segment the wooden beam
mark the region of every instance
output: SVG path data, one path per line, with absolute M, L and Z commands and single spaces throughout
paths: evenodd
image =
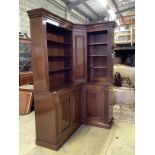
M 90 20 L 93 18 L 88 14 L 87 14 L 83 11 L 78 8 L 75 8 L 75 12 L 76 11 Z
M 95 16 L 99 18 L 100 16 L 96 13 L 98 12 L 94 11 L 95 10 L 91 8 L 88 4 L 84 2 L 83 4 L 92 12 Z
M 119 14 L 124 12 L 129 11 L 136 8 L 134 7 L 136 6 L 133 6 L 122 10 L 116 13 L 118 13 Z
M 118 11 L 118 6 L 115 0 L 112 0 L 112 2 L 114 5 L 118 13 L 119 9 Z
M 77 0 L 71 3 L 67 4 L 67 6 L 69 10 L 73 9 L 82 3 L 86 2 L 87 1 L 89 0 Z

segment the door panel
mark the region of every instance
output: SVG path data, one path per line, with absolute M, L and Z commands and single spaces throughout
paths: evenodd
M 95 117 L 99 117 L 101 116 L 102 108 L 101 101 L 102 103 L 101 99 L 102 100 L 100 93 L 99 93 L 92 91 L 87 90 L 86 93 L 86 102 L 87 114 L 88 118 L 90 115 L 90 117 L 94 116 Z
M 87 85 L 83 87 L 83 94 L 82 92 L 83 98 L 83 116 L 84 120 L 92 121 L 95 120 L 99 121 L 103 120 L 104 106 L 104 91 L 103 87 L 99 86 Z
M 81 121 L 81 87 L 79 87 L 75 89 L 72 91 L 72 111 L 73 109 L 72 114 L 72 122 L 75 123 L 80 123 Z
M 60 97 L 60 120 L 61 124 L 60 122 L 61 130 L 60 129 L 61 133 L 65 131 L 66 129 L 70 127 L 71 123 L 71 106 L 70 97 L 70 93 L 63 93 L 65 94 L 61 94 Z

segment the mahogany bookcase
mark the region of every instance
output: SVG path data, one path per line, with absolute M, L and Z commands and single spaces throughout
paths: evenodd
M 111 101 L 112 95 L 112 58 L 113 30 L 115 26 L 115 22 L 106 22 L 84 25 L 74 24 L 44 9 L 40 8 L 38 9 L 27 11 L 30 19 L 31 36 L 32 66 L 34 85 L 34 100 L 35 112 L 36 134 L 36 144 L 45 147 L 56 150 L 60 148 L 60 147 L 82 123 L 84 123 L 100 127 L 110 128 L 113 120 L 112 111 L 112 105 Z

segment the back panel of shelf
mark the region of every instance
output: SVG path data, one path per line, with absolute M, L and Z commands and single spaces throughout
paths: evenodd
M 72 68 L 72 32 L 68 30 L 62 28 L 49 24 L 47 24 L 47 40 L 48 54 L 48 58 L 49 76 L 49 80 L 50 90 L 51 90 L 62 85 L 68 84 L 72 82 L 71 80 Z

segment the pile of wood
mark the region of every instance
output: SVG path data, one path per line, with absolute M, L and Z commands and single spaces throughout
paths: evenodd
M 119 21 L 121 25 L 134 25 L 135 23 L 135 13 L 133 12 L 129 12 L 129 13 L 125 15 L 121 15 L 119 18 Z

